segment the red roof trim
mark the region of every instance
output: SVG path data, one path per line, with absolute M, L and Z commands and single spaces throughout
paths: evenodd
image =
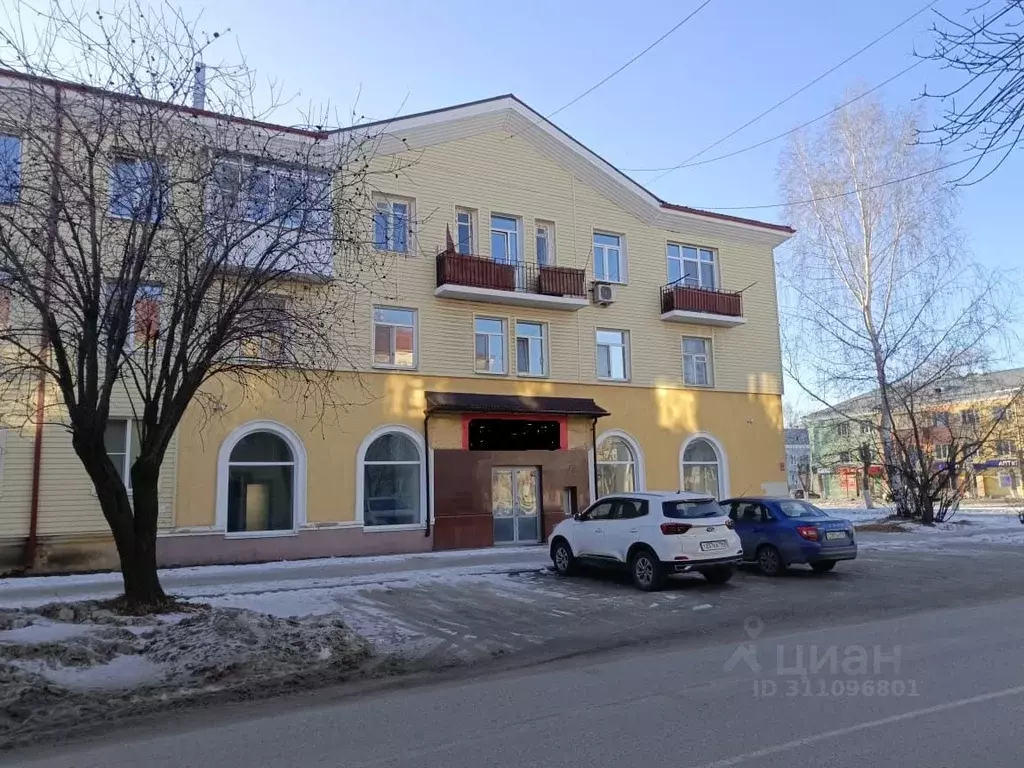
M 795 229 L 787 225 L 782 225 L 741 217 L 693 208 L 661 201 L 661 207 L 670 210 L 737 223 L 749 225 L 777 231 L 788 234 L 795 234 Z
M 160 107 L 198 117 L 205 117 L 221 119 L 236 123 L 319 139 L 327 138 L 329 131 L 316 131 L 250 119 L 193 107 L 139 97 L 84 84 L 70 82 L 7 69 L 0 69 L 0 76 L 25 81 L 36 82 L 49 86 L 88 94 L 103 95 Z

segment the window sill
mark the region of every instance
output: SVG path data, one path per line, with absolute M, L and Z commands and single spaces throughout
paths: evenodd
M 293 529 L 287 530 L 260 531 L 246 532 L 225 532 L 225 539 L 246 539 L 269 538 L 293 537 L 298 535 L 298 531 Z
M 517 373 L 517 378 L 536 379 L 546 379 L 551 376 L 547 373 L 534 374 L 530 373 Z
M 374 252 L 385 255 L 389 255 L 407 257 L 411 257 L 412 255 L 411 251 L 408 250 L 404 251 L 398 251 L 386 248 L 380 248 L 374 247 Z
M 612 279 L 597 277 L 595 274 L 594 281 L 596 282 L 605 283 L 613 285 L 617 285 L 622 286 L 628 285 L 628 281 L 622 280 L 612 280 Z
M 402 531 L 422 531 L 425 527 L 425 523 L 414 523 L 412 524 L 378 525 L 374 526 L 363 525 L 363 533 L 369 533 L 397 532 Z
M 508 373 L 505 371 L 498 372 L 486 371 L 481 371 L 477 370 L 474 372 L 478 375 L 494 377 L 503 376 L 508 376 Z
M 683 381 L 683 383 L 685 388 L 690 388 L 708 390 L 712 390 L 715 388 L 713 383 L 707 384 L 703 384 L 691 383 Z
M 596 380 L 602 383 L 621 384 L 629 384 L 631 380 L 628 378 L 611 378 L 598 376 Z
M 418 365 L 412 366 L 373 363 L 371 367 L 378 370 L 401 371 L 407 371 L 414 372 L 418 370 Z

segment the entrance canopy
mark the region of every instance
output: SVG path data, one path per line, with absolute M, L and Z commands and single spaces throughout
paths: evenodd
M 476 413 L 507 414 L 533 414 L 579 416 L 598 418 L 611 415 L 589 398 L 477 394 L 473 393 L 429 392 L 425 393 L 427 413 Z

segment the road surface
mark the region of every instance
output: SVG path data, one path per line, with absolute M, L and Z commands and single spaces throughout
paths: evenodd
M 189 719 L 141 726 L 55 751 L 8 755 L 6 764 L 35 768 L 252 768 L 304 768 L 318 766 L 354 768 L 508 768 L 617 765 L 769 768 L 895 766 L 1020 766 L 1024 711 L 1024 599 L 1015 599 L 907 616 L 895 615 L 861 624 L 772 636 L 753 619 L 734 629 L 733 636 L 566 661 L 518 671 L 330 701 L 330 693 L 206 711 Z

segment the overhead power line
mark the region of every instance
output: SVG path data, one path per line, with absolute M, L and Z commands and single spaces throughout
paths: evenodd
M 549 119 L 575 104 L 596 90 L 619 74 L 637 61 L 691 20 L 695 16 L 712 2 L 712 0 L 704 0 L 699 6 L 646 47 L 608 75 L 576 96 L 572 99 L 548 114 L 544 115 L 545 119 Z M 509 138 L 518 134 L 519 132 L 510 134 Z M 531 121 L 531 127 L 537 124 Z
M 844 192 L 792 202 L 746 206 L 718 207 L 701 206 L 702 210 L 719 211 L 759 210 L 785 207 L 793 205 L 803 205 L 837 199 L 862 192 L 877 189 L 939 172 L 961 164 L 979 159 L 989 152 L 998 151 L 1014 146 L 1015 142 L 1009 142 L 1000 146 L 991 148 L 963 158 L 923 171 L 871 185 L 857 188 Z
M 832 67 L 816 77 L 809 82 L 734 130 L 677 164 L 665 169 L 648 183 L 654 183 L 670 173 L 683 167 L 710 150 L 714 148 L 790 101 L 823 79 L 886 38 L 935 5 L 939 0 L 932 0 L 913 13 Z
M 624 172 L 656 172 L 700 166 L 726 159 L 748 152 L 774 142 L 799 131 L 841 110 L 880 89 L 924 63 L 926 59 L 918 59 L 914 63 L 867 90 L 812 119 L 798 125 L 791 129 L 756 143 L 725 154 L 676 166 L 652 168 L 623 168 Z

